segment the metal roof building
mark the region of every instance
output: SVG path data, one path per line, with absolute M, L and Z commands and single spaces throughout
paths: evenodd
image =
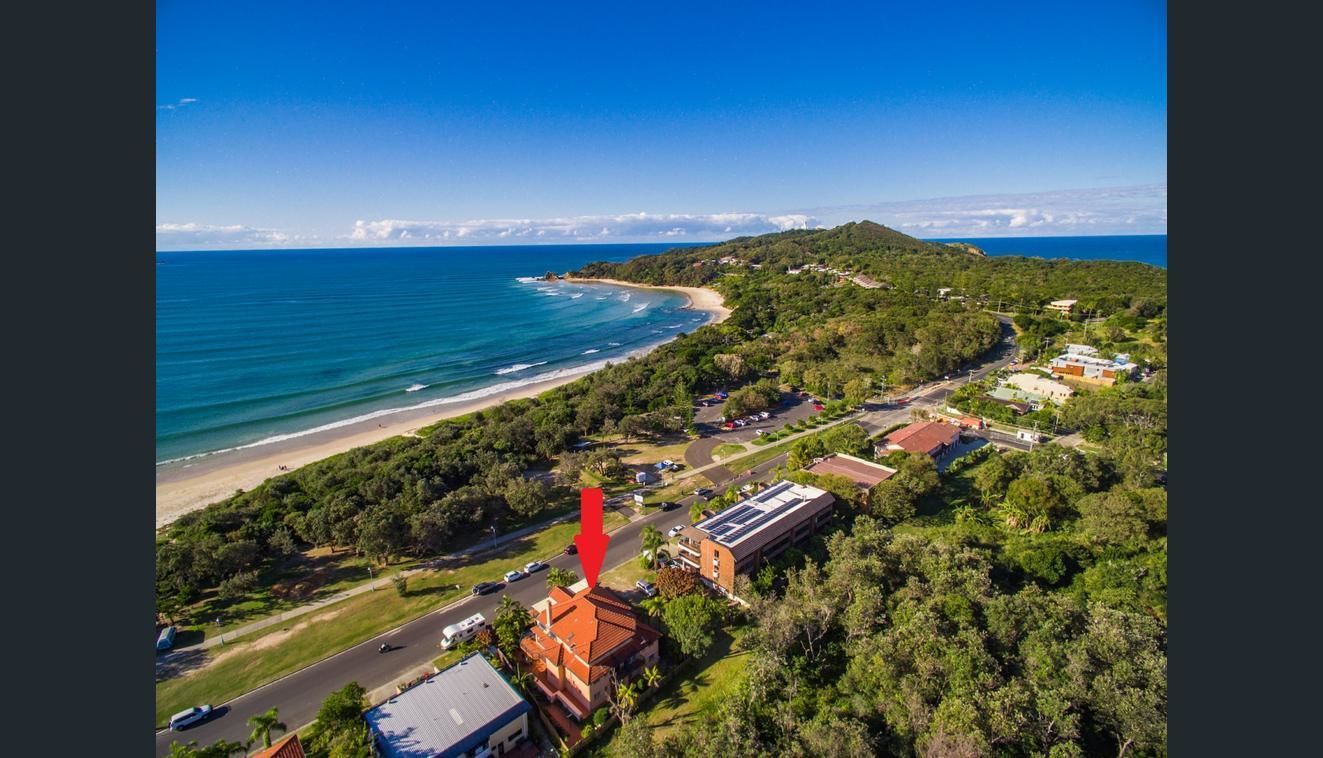
M 367 712 L 365 718 L 371 729 L 379 754 L 391 758 L 449 758 L 471 754 L 495 754 L 527 738 L 527 714 L 532 708 L 481 654 L 475 653 Z M 501 737 L 496 745 L 490 744 L 495 736 Z
M 819 512 L 825 506 L 829 509 L 835 498 L 822 489 L 787 481 L 782 481 L 694 525 L 695 529 L 703 533 L 715 543 L 729 549 L 738 557 L 759 548 L 774 536 L 779 536 Z

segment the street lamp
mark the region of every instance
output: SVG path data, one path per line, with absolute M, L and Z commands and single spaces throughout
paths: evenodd
M 497 529 L 496 525 L 491 525 L 491 532 L 493 536 L 493 548 L 497 547 L 496 546 L 496 541 Z

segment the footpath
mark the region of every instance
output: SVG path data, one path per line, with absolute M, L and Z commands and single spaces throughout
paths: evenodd
M 203 650 L 230 642 L 249 634 L 299 617 L 322 608 L 362 594 L 391 587 L 389 579 L 377 579 L 278 614 L 270 616 L 191 645 L 174 648 L 169 654 L 161 658 L 162 663 L 178 653 Z M 556 518 L 516 530 L 457 552 L 432 558 L 412 568 L 401 571 L 399 575 L 407 577 L 421 571 L 434 569 L 443 563 L 459 559 L 470 558 L 498 549 L 502 546 L 530 534 L 560 523 L 578 519 L 578 511 L 572 511 Z M 621 512 L 628 518 L 632 518 L 629 514 Z

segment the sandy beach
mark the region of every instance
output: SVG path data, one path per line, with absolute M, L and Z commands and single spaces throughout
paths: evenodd
M 724 306 L 724 300 L 720 293 L 710 289 L 695 287 L 645 285 L 618 280 L 601 278 L 582 278 L 566 277 L 565 281 L 580 283 L 601 283 L 625 287 L 679 292 L 689 299 L 689 308 L 709 313 L 714 317 L 709 323 L 716 324 L 726 320 L 732 311 Z
M 274 443 L 208 455 L 156 467 L 156 526 L 160 527 L 189 512 L 233 494 L 238 489 L 249 490 L 269 478 L 346 451 L 396 436 L 409 434 L 443 419 L 464 415 L 510 400 L 533 397 L 557 387 L 578 380 L 590 372 L 531 384 L 471 401 L 398 412 L 359 423 Z M 635 288 L 669 290 L 683 293 L 688 299 L 690 308 L 710 313 L 714 324 L 724 321 L 730 314 L 719 293 L 702 288 L 682 287 L 653 287 L 611 280 L 573 280 L 584 283 L 598 282 Z

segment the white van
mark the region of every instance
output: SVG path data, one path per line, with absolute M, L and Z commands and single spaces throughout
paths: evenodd
M 1041 441 L 1040 435 L 1035 432 L 1026 430 L 1018 430 L 1016 435 L 1019 440 L 1037 443 Z
M 443 630 L 443 637 L 440 644 L 443 649 L 448 649 L 475 636 L 478 631 L 486 627 L 485 617 L 481 614 L 474 615 L 456 624 L 446 626 Z

